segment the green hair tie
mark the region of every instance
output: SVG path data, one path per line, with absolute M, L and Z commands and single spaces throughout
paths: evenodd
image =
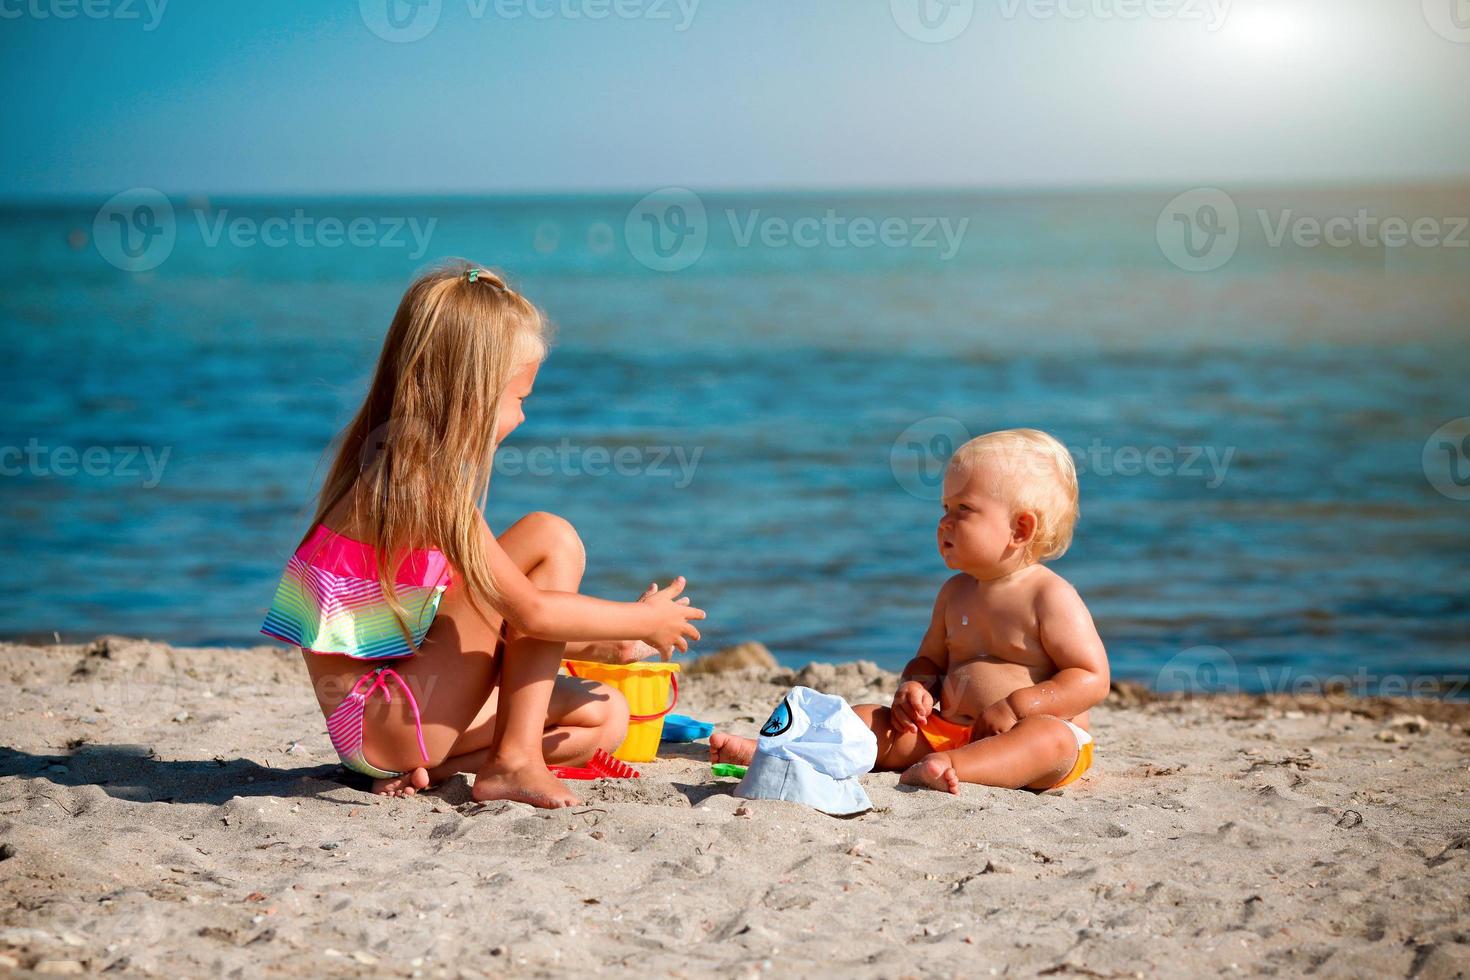
M 481 270 L 477 269 L 472 269 L 468 271 L 468 281 L 472 283 L 476 282 Z

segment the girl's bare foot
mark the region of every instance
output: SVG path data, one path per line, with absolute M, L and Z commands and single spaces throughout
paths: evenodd
M 430 785 L 429 774 L 425 768 L 420 767 L 394 778 L 373 780 L 372 793 L 394 797 L 406 797 L 415 795 L 420 790 L 426 789 Z
M 722 733 L 715 733 L 710 736 L 710 759 L 712 763 L 731 763 L 739 765 L 749 765 L 752 759 L 758 743 L 753 739 Z
M 939 791 L 958 795 L 960 781 L 949 757 L 942 754 L 935 754 L 922 759 L 905 771 L 899 781 L 904 784 L 927 787 Z
M 518 765 L 506 765 L 492 761 L 477 774 L 472 790 L 472 797 L 475 801 L 510 800 L 548 809 L 579 805 L 581 801 L 550 773 L 540 760 Z

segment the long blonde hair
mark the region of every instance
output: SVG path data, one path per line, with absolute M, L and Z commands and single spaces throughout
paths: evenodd
M 304 542 L 342 500 L 352 494 L 353 522 L 364 542 L 375 548 L 378 580 L 411 645 L 409 618 L 397 594 L 394 576 L 410 549 L 437 548 L 464 582 L 470 601 L 484 613 L 481 601 L 493 605 L 498 595 L 484 552 L 482 510 L 488 495 L 502 395 L 516 371 L 547 356 L 548 328 L 541 312 L 493 272 L 457 258 L 440 264 L 418 277 L 406 290 L 389 328 L 367 396 L 349 426 L 339 435 L 337 453 L 320 491 L 316 512 Z

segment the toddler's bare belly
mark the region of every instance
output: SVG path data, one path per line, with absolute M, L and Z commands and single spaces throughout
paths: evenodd
M 962 724 L 973 722 L 985 709 L 1015 692 L 1048 679 L 1056 673 L 1053 669 L 1037 667 L 986 658 L 969 661 L 951 669 L 943 683 L 940 704 L 941 711 L 946 718 Z M 1072 720 L 1081 727 L 1087 728 L 1086 712 Z

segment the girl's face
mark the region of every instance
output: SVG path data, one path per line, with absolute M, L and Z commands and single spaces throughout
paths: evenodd
M 1001 485 L 1010 475 L 999 471 L 994 461 L 981 460 L 962 470 L 951 469 L 945 476 L 943 484 L 943 513 L 937 528 L 938 547 L 947 567 L 982 575 L 1000 568 L 1016 547 L 1024 546 L 1034 528 L 1035 516 L 1026 512 L 1013 515 L 1008 502 L 992 494 L 991 488 Z
M 524 403 L 531 393 L 540 366 L 539 362 L 531 362 L 520 369 L 512 378 L 502 396 L 499 408 L 499 424 L 495 442 L 498 446 L 525 420 Z

